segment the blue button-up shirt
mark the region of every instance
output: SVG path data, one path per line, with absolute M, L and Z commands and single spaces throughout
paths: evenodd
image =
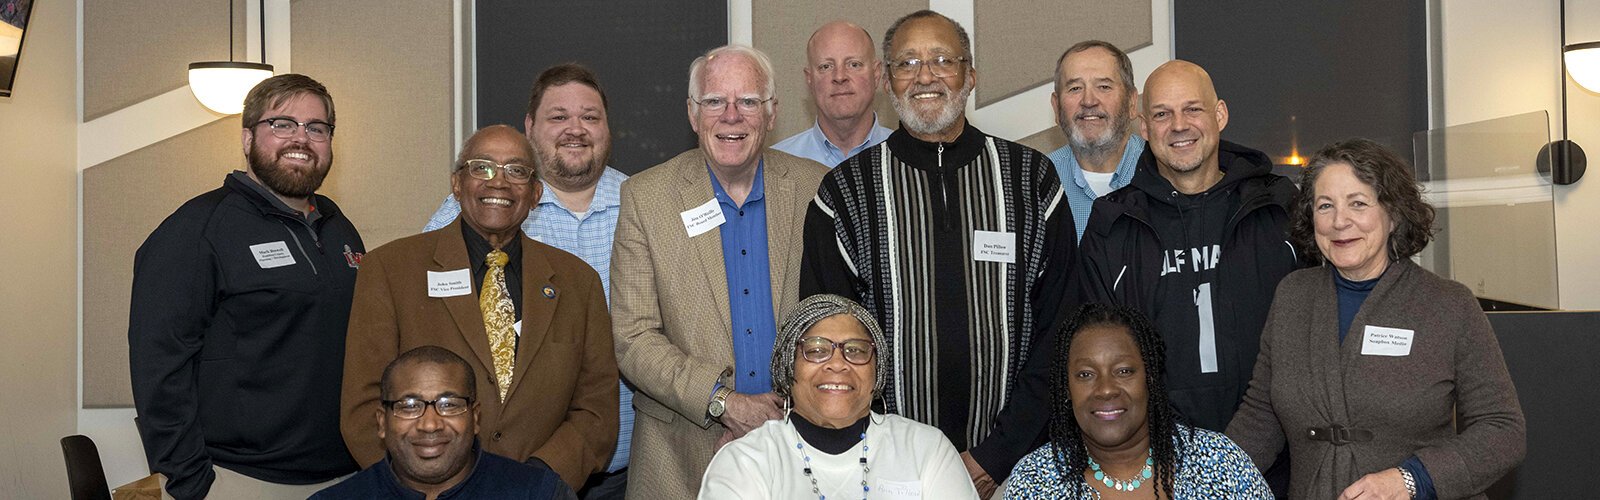
M 772 391 L 771 360 L 777 332 L 771 285 L 767 219 L 764 198 L 764 162 L 759 165 L 750 193 L 741 207 L 726 193 L 714 172 L 710 172 L 715 199 L 720 203 L 725 221 L 719 228 L 727 280 L 734 351 L 734 386 L 739 393 L 760 394 Z
M 872 127 L 864 142 L 852 148 L 847 152 L 832 144 L 821 130 L 819 123 L 810 128 L 773 145 L 772 148 L 796 156 L 813 160 L 830 168 L 834 167 L 864 150 L 880 143 L 891 135 L 893 130 L 880 126 L 875 113 Z
M 1057 171 L 1073 216 L 1078 240 L 1083 236 L 1095 198 L 1109 193 L 1095 193 L 1089 185 L 1069 145 L 1048 154 Z M 1145 146 L 1145 141 L 1135 134 L 1131 134 L 1110 184 L 1110 189 L 1115 190 L 1128 185 L 1135 174 L 1137 162 Z
M 620 211 L 620 185 L 628 176 L 610 167 L 605 167 L 588 210 L 582 217 L 560 204 L 546 183 L 539 202 L 531 210 L 521 229 L 531 238 L 575 255 L 592 267 L 598 274 L 608 301 L 609 297 L 609 269 L 611 260 L 613 238 Z M 633 393 L 625 383 L 620 383 L 620 423 L 617 449 L 607 471 L 612 472 L 628 466 L 631 446 L 631 431 L 634 418 Z M 447 196 L 444 202 L 425 227 L 425 231 L 438 229 L 454 221 L 460 213 L 460 205 L 453 196 Z

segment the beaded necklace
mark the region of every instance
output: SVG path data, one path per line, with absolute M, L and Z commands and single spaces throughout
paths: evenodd
M 818 495 L 819 500 L 826 500 L 826 496 L 820 493 L 820 489 L 815 475 L 813 474 L 811 466 L 811 458 L 806 451 L 803 439 L 798 439 L 796 445 L 801 452 L 804 460 L 803 469 L 804 475 L 810 480 L 812 487 L 812 492 Z M 861 482 L 862 492 L 862 499 L 865 500 L 870 489 L 867 482 L 867 473 L 871 470 L 868 465 L 866 456 L 869 448 L 865 441 L 866 437 L 865 431 L 858 435 L 862 442 L 862 453 L 859 459 L 859 463 L 862 470 L 862 478 Z
M 1093 472 L 1093 477 L 1104 484 L 1107 488 L 1112 488 L 1118 491 L 1132 491 L 1138 488 L 1153 476 L 1153 457 L 1148 456 L 1149 452 L 1147 449 L 1147 459 L 1141 471 L 1132 478 L 1125 480 L 1114 479 L 1105 473 L 1094 459 L 1086 454 L 1088 464 Z

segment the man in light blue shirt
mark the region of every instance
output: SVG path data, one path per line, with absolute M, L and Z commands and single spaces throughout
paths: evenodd
M 1077 238 L 1081 240 L 1095 199 L 1129 184 L 1135 174 L 1137 162 L 1144 149 L 1145 141 L 1133 133 L 1135 128 L 1137 90 L 1133 82 L 1131 61 L 1123 51 L 1108 42 L 1089 40 L 1073 45 L 1059 58 L 1051 101 L 1056 113 L 1056 121 L 1068 138 L 1068 144 L 1048 155 L 1058 171 L 1066 197 L 1075 219 Z
M 611 254 L 615 229 L 619 217 L 620 187 L 626 175 L 606 165 L 611 144 L 607 116 L 606 98 L 594 74 L 578 64 L 562 64 L 547 69 L 535 79 L 524 129 L 536 155 L 535 165 L 543 185 L 543 193 L 522 226 L 523 231 L 531 238 L 575 255 L 595 269 L 609 300 Z M 579 494 L 584 499 L 622 499 L 627 482 L 626 471 L 629 463 L 634 412 L 632 404 L 633 394 L 624 380 L 620 388 L 620 415 L 618 444 L 605 473 L 594 474 Z M 460 212 L 460 204 L 448 195 L 424 229 L 429 231 L 443 227 L 455 220 Z
M 838 20 L 825 24 L 814 32 L 806 47 L 808 64 L 804 70 L 806 83 L 816 105 L 817 122 L 813 127 L 773 145 L 774 149 L 812 160 L 831 168 L 862 151 L 885 140 L 893 131 L 878 124 L 877 114 L 871 111 L 877 88 L 881 87 L 883 75 L 883 62 L 877 58 L 871 37 L 864 29 L 847 21 Z

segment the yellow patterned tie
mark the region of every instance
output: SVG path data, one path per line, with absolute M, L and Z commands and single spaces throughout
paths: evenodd
M 499 250 L 493 250 L 485 257 L 489 268 L 484 278 L 479 299 L 485 326 L 493 357 L 495 375 L 501 403 L 505 401 L 512 380 L 516 343 L 516 333 L 514 328 L 515 310 L 506 285 L 504 267 L 508 260 L 508 255 Z

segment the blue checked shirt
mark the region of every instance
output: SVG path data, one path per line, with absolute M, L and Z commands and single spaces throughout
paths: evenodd
M 719 228 L 727 280 L 734 351 L 734 386 L 739 393 L 760 394 L 772 391 L 771 359 L 777 332 L 771 285 L 767 219 L 764 197 L 763 165 L 759 163 L 751 191 L 741 206 L 735 203 L 717 180 L 714 172 L 710 172 L 715 198 L 721 207 L 725 221 Z
M 628 176 L 607 166 L 599 180 L 587 214 L 581 220 L 575 213 L 560 205 L 549 187 L 545 184 L 539 203 L 530 210 L 529 216 L 522 225 L 522 229 L 530 238 L 575 255 L 591 266 L 598 274 L 609 302 L 609 272 L 614 232 L 619 217 L 620 185 Z M 634 412 L 632 404 L 633 394 L 626 384 L 620 382 L 620 422 L 617 448 L 607 471 L 614 472 L 626 467 L 629 462 Z M 425 231 L 435 230 L 453 222 L 460 214 L 460 204 L 449 195 L 425 227 Z
M 891 135 L 892 130 L 881 126 L 875 113 L 873 125 L 864 142 L 852 148 L 847 153 L 830 142 L 817 124 L 810 128 L 773 145 L 772 148 L 799 157 L 810 159 L 831 168 L 866 149 L 881 143 Z
M 1095 198 L 1109 193 L 1095 193 L 1088 183 L 1069 145 L 1048 154 L 1057 171 L 1074 219 L 1077 239 L 1081 241 Z M 1137 162 L 1145 146 L 1145 141 L 1136 134 L 1131 134 L 1110 184 L 1110 189 L 1114 191 L 1129 184 L 1135 174 Z

